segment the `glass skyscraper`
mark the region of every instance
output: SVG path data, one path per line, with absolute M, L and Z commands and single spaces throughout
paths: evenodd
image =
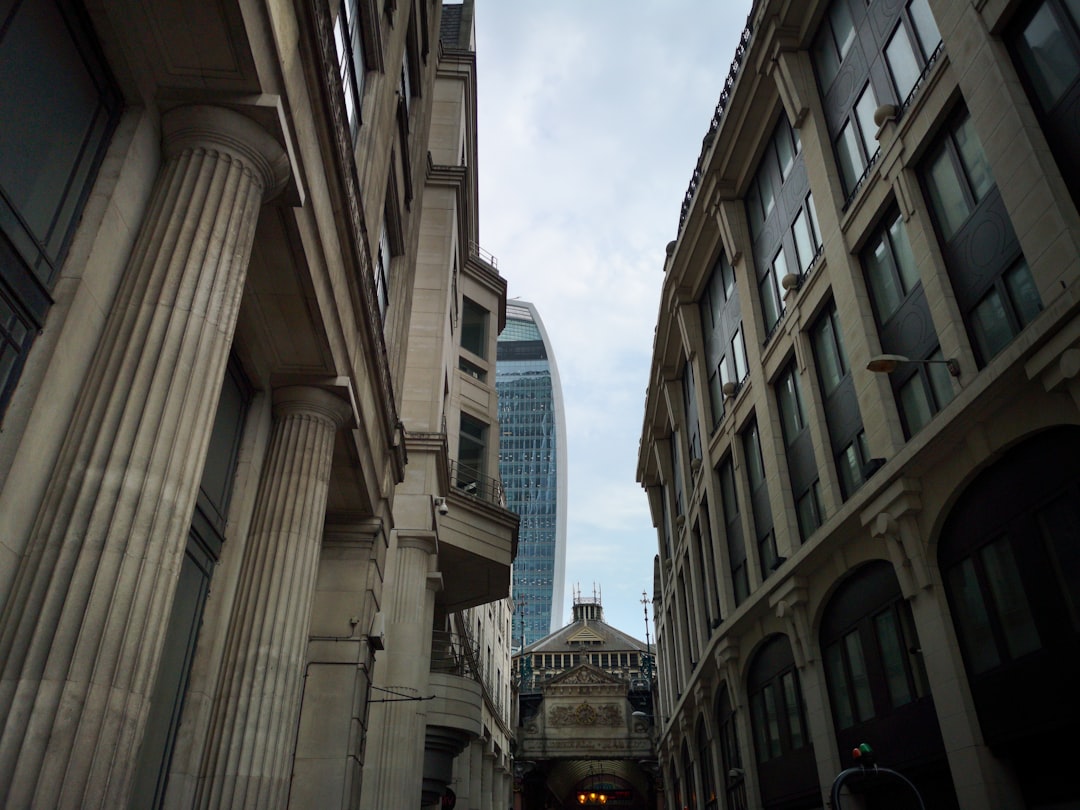
M 499 460 L 500 474 L 510 509 L 520 516 L 519 546 L 513 574 L 512 595 L 517 604 L 513 624 L 513 646 L 532 643 L 562 626 L 566 545 L 567 473 L 565 416 L 557 367 L 544 326 L 533 303 L 508 301 L 506 325 L 498 339 L 496 386 L 499 399 L 498 412 L 501 431 Z

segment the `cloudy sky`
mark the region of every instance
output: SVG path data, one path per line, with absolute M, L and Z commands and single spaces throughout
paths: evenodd
M 679 209 L 750 7 L 750 0 L 476 0 L 479 113 L 480 235 L 482 247 L 496 256 L 510 296 L 535 303 L 552 340 L 563 384 L 569 445 L 569 509 L 565 620 L 569 620 L 572 586 L 579 584 L 586 595 L 601 587 L 606 621 L 639 638 L 644 638 L 642 591 L 652 591 L 652 561 L 658 547 L 644 492 L 634 479 L 666 244 L 676 237 Z M 655 638 L 650 605 L 650 636 Z

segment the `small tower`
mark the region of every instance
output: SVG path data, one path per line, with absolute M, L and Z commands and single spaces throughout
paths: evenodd
M 592 597 L 583 597 L 579 586 L 574 587 L 572 611 L 573 622 L 603 621 L 602 601 L 599 587 L 594 583 Z

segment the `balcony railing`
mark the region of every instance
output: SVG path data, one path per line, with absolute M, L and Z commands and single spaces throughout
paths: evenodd
M 504 709 L 503 690 L 497 680 L 495 672 L 486 672 L 479 655 L 478 644 L 468 632 L 468 624 L 462 614 L 456 614 L 454 625 L 465 632 L 433 631 L 430 671 L 453 675 L 474 680 L 480 684 L 486 700 L 494 712 L 501 717 Z
M 500 480 L 483 474 L 479 471 L 457 461 L 450 461 L 450 469 L 451 487 L 458 492 L 473 497 L 504 509 L 508 506 L 504 489 Z
M 493 269 L 498 269 L 498 262 L 497 257 L 485 250 L 477 242 L 470 242 L 469 247 L 471 256 L 480 260 L 488 265 Z

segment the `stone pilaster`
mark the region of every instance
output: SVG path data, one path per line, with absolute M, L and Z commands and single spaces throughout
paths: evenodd
M 480 810 L 495 810 L 494 795 L 496 790 L 495 767 L 495 753 L 489 749 L 490 741 L 485 746 L 482 763 L 482 789 L 480 799 Z
M 471 743 L 467 752 L 470 762 L 470 784 L 469 789 L 470 799 L 467 810 L 480 810 L 482 803 L 481 798 L 483 787 L 483 753 L 484 741 L 476 740 Z
M 6 807 L 125 807 L 219 394 L 262 202 L 281 188 L 288 177 L 288 157 L 270 135 L 242 115 L 217 107 L 174 108 L 162 120 L 165 160 L 93 364 L 90 369 L 0 626 L 0 718 L 0 803 Z
M 362 810 L 379 810 L 390 807 L 419 807 L 421 802 L 424 752 L 427 722 L 426 702 L 420 699 L 428 696 L 432 628 L 435 592 L 441 587 L 441 576 L 433 570 L 437 546 L 434 532 L 415 532 L 408 534 L 398 533 L 387 574 L 383 608 L 386 615 L 386 650 L 378 656 L 375 693 L 369 714 L 370 722 L 361 803 Z
M 274 427 L 261 481 L 231 620 L 219 690 L 220 700 L 211 726 L 204 781 L 195 805 L 204 808 L 257 808 L 267 810 L 284 806 L 291 771 L 290 758 L 295 735 L 312 599 L 324 523 L 335 435 L 352 414 L 347 401 L 319 388 L 293 386 L 274 391 Z

